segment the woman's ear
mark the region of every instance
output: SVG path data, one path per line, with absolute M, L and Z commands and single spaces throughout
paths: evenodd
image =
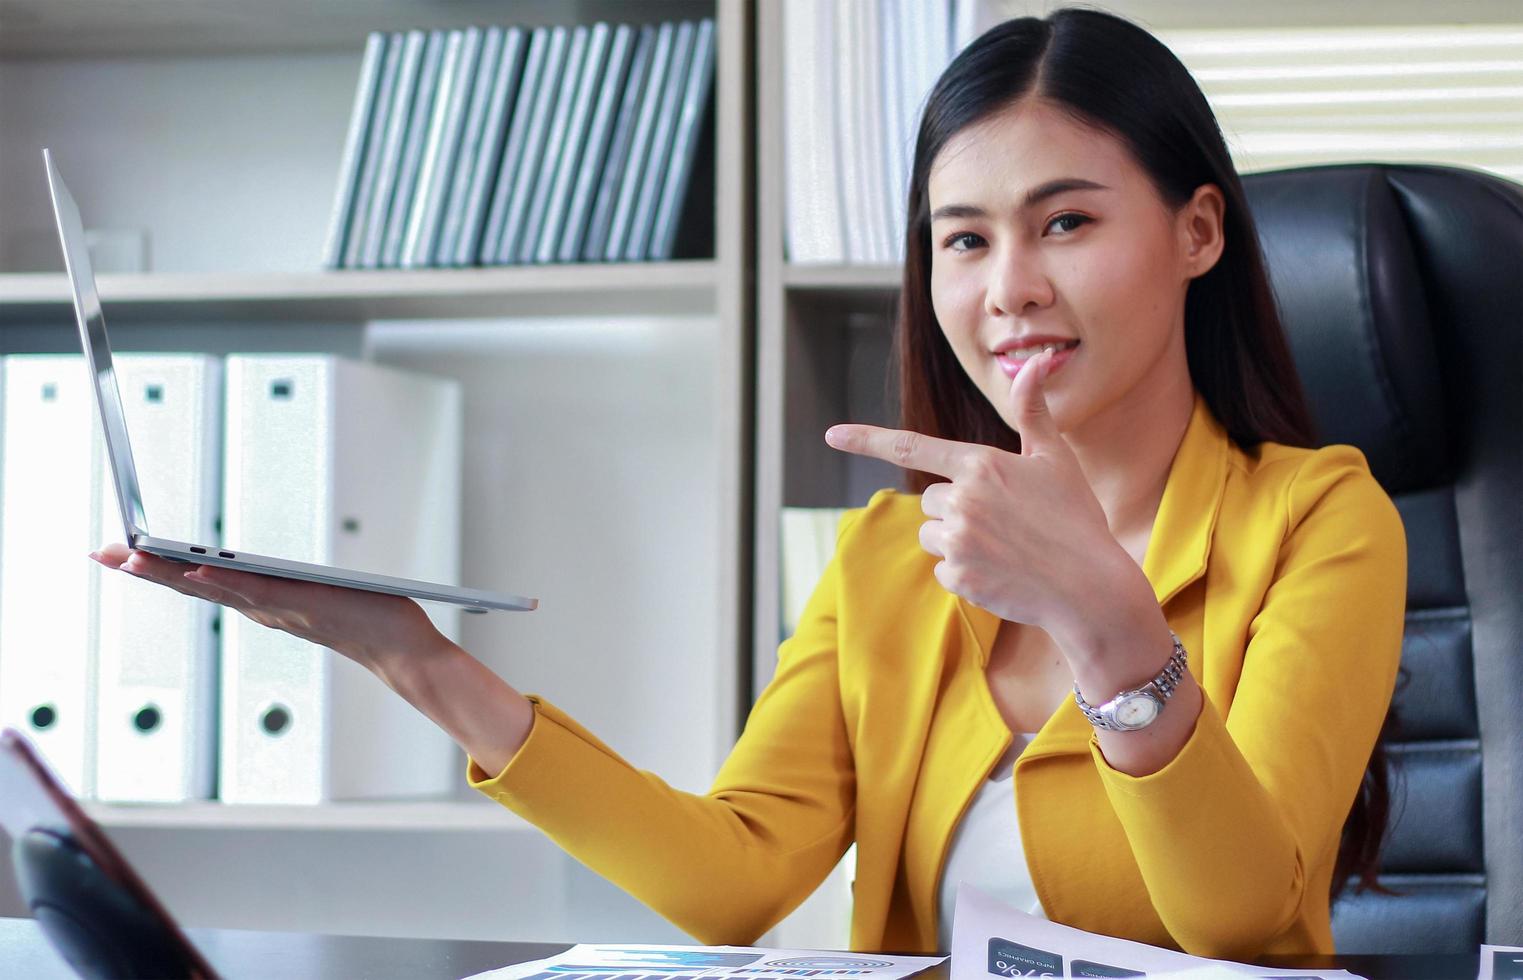
M 1178 220 L 1183 248 L 1183 259 L 1186 278 L 1193 279 L 1209 271 L 1219 259 L 1224 248 L 1223 225 L 1225 202 L 1220 189 L 1214 184 L 1204 184 L 1196 189 L 1191 199 L 1180 210 Z

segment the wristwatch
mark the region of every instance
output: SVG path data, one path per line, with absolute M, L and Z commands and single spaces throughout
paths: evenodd
M 1139 689 L 1124 691 L 1097 707 L 1086 702 L 1075 682 L 1073 694 L 1077 705 L 1095 728 L 1114 731 L 1135 731 L 1146 727 L 1155 721 L 1183 678 L 1186 670 L 1186 655 L 1178 636 L 1170 629 L 1174 652 L 1161 672 Z

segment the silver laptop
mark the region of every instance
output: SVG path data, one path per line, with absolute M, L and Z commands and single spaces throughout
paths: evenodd
M 78 207 L 59 175 L 48 148 L 43 155 L 66 268 L 71 285 L 78 328 L 92 378 L 128 547 L 168 559 L 224 567 L 274 576 L 461 605 L 467 612 L 484 613 L 491 609 L 529 611 L 537 608 L 538 599 L 393 577 L 264 556 L 208 544 L 192 544 L 149 536 L 102 312 L 87 251 Z

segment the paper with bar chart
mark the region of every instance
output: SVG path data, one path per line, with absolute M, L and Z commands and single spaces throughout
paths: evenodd
M 727 978 L 733 980 L 899 980 L 929 970 L 945 962 L 946 957 L 874 955 L 823 951 L 724 946 L 596 945 L 581 944 L 555 956 L 478 974 L 468 980 L 671 980 L 696 980 L 700 978 Z

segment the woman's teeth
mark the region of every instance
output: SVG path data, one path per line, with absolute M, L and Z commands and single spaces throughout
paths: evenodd
M 1061 343 L 1046 343 L 1011 349 L 1002 352 L 1004 356 L 1014 359 L 1025 359 L 1046 350 L 1058 351 L 1075 347 L 1080 343 L 1075 340 Z

